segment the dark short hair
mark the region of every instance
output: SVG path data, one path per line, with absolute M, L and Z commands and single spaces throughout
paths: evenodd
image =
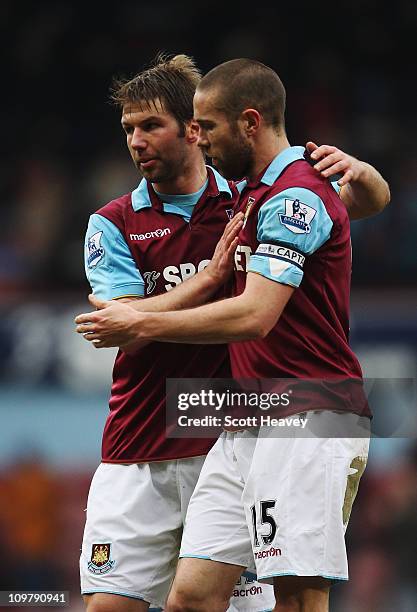
M 226 114 L 229 119 L 235 119 L 247 108 L 253 108 L 259 111 L 267 124 L 278 128 L 284 125 L 285 101 L 286 96 L 285 89 L 279 77 L 274 70 L 259 61 L 243 58 L 228 61 L 219 65 L 206 74 L 198 85 L 198 90 L 218 89 L 219 94 L 216 101 L 217 108 Z
M 111 101 L 121 108 L 131 105 L 139 106 L 140 110 L 155 108 L 155 103 L 159 101 L 164 110 L 173 115 L 182 129 L 193 117 L 193 99 L 196 88 L 201 79 L 201 74 L 192 58 L 184 54 L 172 56 L 160 53 L 149 67 L 130 79 L 114 79 L 111 91 Z

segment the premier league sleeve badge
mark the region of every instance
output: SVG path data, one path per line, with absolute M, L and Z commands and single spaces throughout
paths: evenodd
M 94 234 L 88 238 L 87 247 L 88 251 L 87 256 L 87 264 L 89 268 L 95 267 L 103 257 L 104 253 L 104 249 L 101 245 L 101 239 L 103 232 L 99 231 Z
M 280 222 L 290 231 L 297 234 L 307 234 L 311 232 L 311 223 L 317 212 L 315 209 L 302 202 L 298 199 L 293 200 L 286 198 L 285 201 L 285 214 L 279 214 Z

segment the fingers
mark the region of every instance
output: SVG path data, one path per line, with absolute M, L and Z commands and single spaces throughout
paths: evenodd
M 243 214 L 242 217 L 238 219 L 234 226 L 233 227 L 224 238 L 225 248 L 228 249 L 231 243 L 232 242 L 236 239 L 242 227 L 243 223 Z
M 87 324 L 91 323 L 96 322 L 97 318 L 95 312 L 92 312 L 88 313 L 84 313 L 77 316 L 74 320 L 76 324 Z
M 322 171 L 339 162 L 344 159 L 347 162 L 347 156 L 343 154 L 341 156 L 340 152 L 334 152 L 327 155 L 323 158 L 317 163 L 315 164 L 314 168 L 319 171 Z
M 96 348 L 109 348 L 109 347 L 105 341 L 103 341 L 96 339 L 98 340 L 93 340 L 92 343 L 95 349 Z
M 337 151 L 339 151 L 336 147 L 328 145 L 322 145 L 318 147 L 311 153 L 312 160 L 313 159 L 320 159 L 325 156 L 329 155 Z
M 219 241 L 216 247 L 214 255 L 214 260 L 219 260 L 222 256 L 228 249 L 231 243 L 239 233 L 243 224 L 244 217 L 243 213 L 238 213 L 226 226 L 222 236 Z
M 92 326 L 90 325 L 79 325 L 77 326 L 76 327 L 76 332 L 83 335 L 85 339 L 91 342 L 92 341 L 99 338 L 100 337 L 99 332 L 99 331 Z
M 228 222 L 223 233 L 223 237 L 226 238 L 231 234 L 236 232 L 238 227 L 240 230 L 240 227 L 243 222 L 243 220 L 244 216 L 242 212 L 238 212 L 232 219 L 232 220 Z
M 341 160 L 336 162 L 327 164 L 318 169 L 323 177 L 328 177 L 334 174 L 341 173 L 345 173 L 350 167 L 348 160 Z
M 233 260 L 234 258 L 234 254 L 238 245 L 239 239 L 239 238 L 237 235 L 232 241 L 229 246 L 227 250 L 227 256 L 228 260 Z
M 76 324 L 80 324 L 96 322 L 97 320 L 96 310 L 95 312 L 83 313 L 77 316 L 74 320 Z M 96 309 L 100 310 L 106 308 L 108 305 L 112 305 L 112 302 L 104 301 L 98 298 L 93 294 L 89 294 L 88 298 L 91 304 L 96 307 Z
M 100 334 L 92 332 L 88 332 L 83 334 L 84 339 L 92 344 L 94 347 L 99 348 L 106 348 L 112 346 L 113 346 L 109 341 L 108 339 L 103 339 L 100 335 Z M 78 332 L 81 333 L 83 332 Z
M 355 179 L 355 172 L 357 176 L 357 167 L 358 163 L 356 158 L 345 153 L 336 147 L 328 145 L 321 145 L 311 153 L 311 158 L 319 160 L 314 166 L 315 169 L 320 172 L 322 176 L 327 178 L 335 174 L 344 174 L 338 182 L 340 186 L 344 185 Z
M 348 183 L 354 178 L 354 174 L 352 170 L 350 169 L 348 169 L 341 179 L 338 180 L 338 184 L 342 187 Z
M 93 294 L 89 294 L 88 298 L 91 304 L 97 308 L 98 309 L 102 309 L 107 307 L 108 303 L 109 302 L 100 299 L 96 296 Z
M 311 141 L 310 141 L 306 143 L 306 148 L 309 154 L 311 155 L 312 152 L 318 149 L 318 145 Z
M 76 327 L 76 332 L 82 334 L 90 334 L 94 332 L 95 330 L 93 326 L 89 323 L 84 323 L 86 324 L 78 324 Z

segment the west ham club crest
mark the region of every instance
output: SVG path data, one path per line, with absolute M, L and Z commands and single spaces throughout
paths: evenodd
M 92 573 L 101 575 L 109 572 L 113 568 L 115 561 L 110 559 L 111 549 L 111 543 L 105 543 L 103 544 L 93 544 L 92 547 L 91 559 L 88 563 L 88 570 Z

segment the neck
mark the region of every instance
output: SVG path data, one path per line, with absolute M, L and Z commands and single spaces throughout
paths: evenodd
M 271 163 L 274 158 L 282 151 L 291 146 L 284 131 L 277 134 L 276 132 L 271 129 L 267 129 L 255 145 L 254 149 L 255 157 L 254 164 L 248 176 L 249 180 L 255 180 L 262 170 Z
M 203 156 L 199 154 L 198 158 L 190 160 L 189 162 L 184 164 L 181 170 L 181 174 L 171 180 L 158 183 L 153 183 L 155 190 L 160 193 L 174 195 L 183 195 L 194 193 L 201 189 L 207 178 L 207 170 Z

